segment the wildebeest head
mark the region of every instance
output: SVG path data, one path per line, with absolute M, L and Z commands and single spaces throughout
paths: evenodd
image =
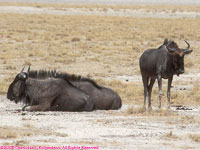
M 185 73 L 184 72 L 184 55 L 189 54 L 193 51 L 188 49 L 191 47 L 190 46 L 190 44 L 186 41 L 185 41 L 187 45 L 187 48 L 182 48 L 184 49 L 179 48 L 177 44 L 173 41 L 168 41 L 166 38 L 163 45 L 165 45 L 169 53 L 169 54 L 173 56 L 173 62 L 175 69 L 175 71 L 177 75 Z
M 11 100 L 12 102 L 14 99 L 15 103 L 17 103 L 22 100 L 22 97 L 25 96 L 25 91 L 26 87 L 25 82 L 28 77 L 28 73 L 24 72 L 23 73 L 24 67 L 19 74 L 17 74 L 14 80 L 10 85 L 8 89 L 7 96 L 7 98 Z

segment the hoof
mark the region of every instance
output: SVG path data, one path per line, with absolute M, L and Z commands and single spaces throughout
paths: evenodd
M 148 112 L 151 112 L 152 111 L 152 107 L 150 105 L 148 108 Z
M 27 105 L 23 107 L 22 110 L 23 111 L 27 111 L 28 110 L 30 106 Z

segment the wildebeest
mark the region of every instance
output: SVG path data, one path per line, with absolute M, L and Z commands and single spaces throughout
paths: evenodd
M 183 49 L 180 49 L 177 44 L 173 41 L 165 39 L 163 45 L 156 49 L 149 49 L 145 51 L 144 52 L 141 56 L 139 61 L 140 69 L 142 77 L 144 89 L 144 107 L 146 110 L 146 96 L 148 96 L 148 108 L 151 109 L 151 94 L 154 83 L 156 79 L 158 80 L 159 96 L 159 108 L 161 107 L 162 89 L 162 78 L 167 79 L 168 79 L 167 97 L 168 99 L 168 108 L 170 108 L 170 92 L 171 84 L 173 79 L 173 75 L 177 75 L 185 73 L 184 72 L 184 55 L 189 54 L 193 51 L 189 50 L 190 46 L 188 42 L 186 40 L 187 48 Z
M 53 78 L 39 79 L 31 78 L 27 72 L 23 72 L 23 70 L 18 74 L 17 74 L 14 80 L 10 85 L 8 89 L 7 96 L 8 99 L 13 100 L 17 103 L 22 100 L 28 107 L 24 108 L 28 111 L 90 111 L 94 110 L 94 103 L 90 96 L 89 96 L 84 92 L 80 89 L 72 85 L 69 81 L 58 78 Z
M 47 71 L 43 70 L 38 70 L 40 71 L 35 70 L 31 70 L 29 73 L 29 76 L 33 78 L 40 78 L 42 79 L 51 77 L 56 78 L 65 79 L 63 80 L 69 81 L 76 87 L 80 89 L 90 96 L 90 98 L 94 101 L 95 109 L 100 110 L 115 110 L 121 108 L 122 102 L 122 101 L 119 95 L 111 89 L 99 85 L 93 80 L 89 78 L 84 77 L 71 74 L 64 73 L 60 72 L 56 72 L 56 70 Z

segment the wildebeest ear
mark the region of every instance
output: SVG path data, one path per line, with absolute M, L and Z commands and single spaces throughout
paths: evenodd
M 186 50 L 188 51 L 184 51 L 185 56 L 186 55 L 189 54 L 193 52 L 193 50 Z

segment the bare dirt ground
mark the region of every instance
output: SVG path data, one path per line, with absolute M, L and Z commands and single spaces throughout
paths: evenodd
M 200 145 L 200 107 L 199 102 L 200 96 L 199 48 L 200 44 L 199 23 L 199 11 L 194 7 L 189 8 L 185 7 L 178 8 L 164 7 L 161 9 L 157 6 L 137 8 L 115 7 L 104 6 L 99 7 L 89 6 L 82 8 L 78 6 L 63 7 L 59 6 L 55 7 L 51 5 L 22 5 L 16 4 L 2 4 L 0 7 L 1 22 L 0 23 L 0 55 L 0 79 L 1 83 L 0 90 L 1 94 L 0 99 L 0 145 L 37 146 L 53 146 L 57 147 L 68 146 L 80 146 L 97 147 L 100 149 L 114 150 L 119 149 L 147 149 L 151 150 L 155 149 L 186 150 L 198 150 Z M 5 93 L 8 85 L 22 66 L 30 64 L 35 69 L 54 68 L 71 73 L 79 74 L 91 77 L 98 80 L 98 82 L 110 87 L 117 91 L 123 99 L 123 107 L 119 110 L 114 111 L 74 112 L 23 112 L 18 110 L 22 108 L 22 104 L 16 104 L 7 100 Z M 138 59 L 145 48 L 159 46 L 166 36 L 176 40 L 184 46 L 183 39 L 189 40 L 195 53 L 185 58 L 186 74 L 174 78 L 172 93 L 172 108 L 166 111 L 165 102 L 162 110 L 157 110 L 157 100 L 153 100 L 153 112 L 141 112 L 140 109 L 143 103 L 143 92 L 141 79 L 138 68 Z M 157 99 L 157 87 L 153 93 L 153 99 Z M 166 95 L 163 95 L 163 101 L 166 101 Z M 165 33 L 162 31 L 173 31 Z M 166 86 L 166 82 L 164 82 L 164 89 Z M 161 28 L 158 32 L 157 28 Z
M 40 8 L 24 6 L 1 6 L 0 9 L 0 13 L 11 13 L 30 14 L 42 14 L 71 15 L 87 15 L 92 16 L 90 15 L 105 16 L 114 16 L 133 17 L 140 17 L 162 18 L 200 18 L 200 12 L 190 11 L 184 11 L 178 10 L 174 12 L 173 10 L 160 11 L 153 10 L 137 9 L 119 9 L 117 10 L 112 8 L 104 9 L 97 8 L 93 9 L 89 8 L 67 8 L 57 9 L 52 7 L 46 8 Z
M 200 116 L 200 107 L 187 107 L 177 110 L 178 107 L 174 107 L 169 111 L 154 112 L 151 114 L 128 114 L 127 110 L 128 108 L 127 104 L 124 104 L 121 110 L 113 111 L 100 111 L 76 113 L 72 112 L 20 112 L 15 110 L 22 108 L 20 106 L 10 102 L 3 96 L 1 96 L 0 106 L 1 124 L 0 130 L 1 132 L 0 139 L 1 137 L 0 145 L 37 146 L 35 147 L 44 146 L 53 146 L 57 147 L 68 146 L 76 146 L 99 147 L 99 149 L 124 149 L 166 149 L 177 150 L 190 149 L 199 150 Z

